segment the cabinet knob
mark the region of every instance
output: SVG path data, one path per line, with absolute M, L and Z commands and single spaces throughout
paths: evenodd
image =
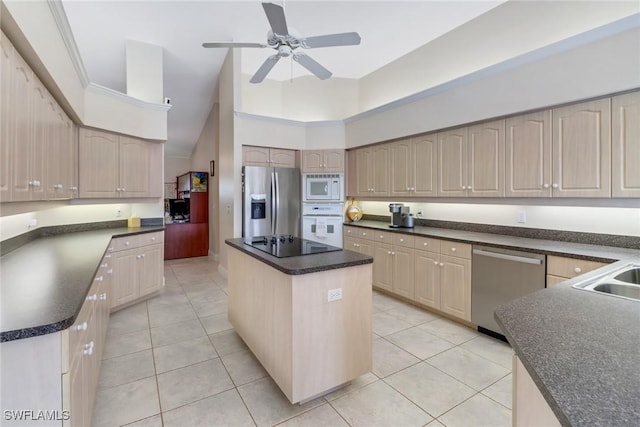
M 444 265 L 444 263 L 439 263 L 440 267 L 443 267 Z
M 575 273 L 581 273 L 581 271 L 582 271 L 580 267 L 575 267 L 574 270 Z
M 451 250 L 452 252 L 456 252 L 456 248 L 454 247 L 452 247 Z
M 544 185 L 543 183 L 543 188 L 548 189 L 550 187 L 549 184 L 545 183 Z
M 560 186 L 556 183 L 554 183 L 553 185 L 552 183 L 552 188 L 556 189 Z
M 404 242 L 404 239 L 402 238 L 399 239 L 400 242 Z
M 391 251 L 388 251 L 388 255 L 391 255 Z
M 407 186 L 406 191 L 410 191 L 410 187 L 408 187 Z
M 151 240 L 151 241 L 155 241 L 156 239 L 156 237 L 152 237 Z
M 415 191 L 415 188 L 413 187 L 410 188 L 411 191 Z
M 434 261 L 434 265 L 437 265 L 435 266 L 439 265 L 439 262 L 438 261 Z
M 384 239 L 384 235 L 380 235 L 380 239 Z
M 360 247 L 360 244 L 357 244 L 354 246 L 359 247 Z
M 87 329 L 88 326 L 87 323 L 88 322 L 84 322 L 76 326 L 75 329 L 78 331 L 83 331 Z
M 97 294 L 94 294 L 89 296 L 85 299 L 88 301 L 97 301 L 98 297 L 97 298 Z
M 392 251 L 391 254 L 393 256 L 395 256 L 395 252 Z
M 69 187 L 69 190 L 73 191 L 77 191 L 79 189 L 75 186 L 71 186 L 73 187 Z
M 107 299 L 107 295 L 108 294 L 104 293 L 100 295 L 100 299 L 101 301 L 105 301 Z
M 125 246 L 129 246 L 130 244 L 129 240 L 128 242 L 127 240 L 125 243 Z
M 423 246 L 427 247 L 425 246 L 428 246 L 428 244 L 429 243 L 425 242 L 424 241 Z
M 96 281 L 101 282 L 103 281 L 103 276 L 99 276 L 95 278 Z
M 101 268 L 105 268 L 109 265 L 106 263 L 102 264 L 100 266 Z
M 121 191 L 124 192 L 126 191 L 125 188 L 121 188 Z
M 366 232 L 362 232 L 362 236 L 366 236 L 368 234 Z
M 89 355 L 89 356 L 93 354 L 94 343 L 92 340 L 90 343 L 86 344 L 84 349 L 83 352 L 84 355 Z
M 468 188 L 465 186 L 460 187 L 463 189 L 461 190 L 465 190 Z

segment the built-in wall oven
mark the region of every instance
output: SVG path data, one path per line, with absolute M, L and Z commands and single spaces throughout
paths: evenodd
M 315 204 L 303 203 L 302 212 L 302 235 L 304 239 L 315 241 L 342 248 L 343 245 L 342 238 L 343 211 L 344 207 L 342 203 L 328 204 Z

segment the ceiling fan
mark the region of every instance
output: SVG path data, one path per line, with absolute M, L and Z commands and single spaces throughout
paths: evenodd
M 276 54 L 267 58 L 250 80 L 251 83 L 260 83 L 282 57 L 292 56 L 293 59 L 320 79 L 327 79 L 333 74 L 312 58 L 303 53 L 293 52 L 300 47 L 307 49 L 326 47 L 356 45 L 360 44 L 361 38 L 357 32 L 352 32 L 306 37 L 302 37 L 292 28 L 288 28 L 282 6 L 272 3 L 266 3 L 261 3 L 271 27 L 267 36 L 267 44 L 238 42 L 208 42 L 201 45 L 206 48 L 229 48 L 238 47 L 261 48 L 269 47 L 276 50 Z

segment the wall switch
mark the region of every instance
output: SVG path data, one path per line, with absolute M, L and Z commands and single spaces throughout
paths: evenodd
M 526 212 L 524 211 L 518 211 L 517 214 L 517 222 L 520 223 L 526 223 Z
M 333 289 L 328 291 L 328 294 L 327 301 L 330 302 L 343 299 L 342 298 L 342 288 L 336 288 L 338 289 Z

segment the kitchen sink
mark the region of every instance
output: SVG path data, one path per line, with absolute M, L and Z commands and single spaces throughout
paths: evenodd
M 617 269 L 602 276 L 585 280 L 587 281 L 577 283 L 573 285 L 574 288 L 632 300 L 636 301 L 640 301 L 640 265 L 636 264 L 628 264 Z

